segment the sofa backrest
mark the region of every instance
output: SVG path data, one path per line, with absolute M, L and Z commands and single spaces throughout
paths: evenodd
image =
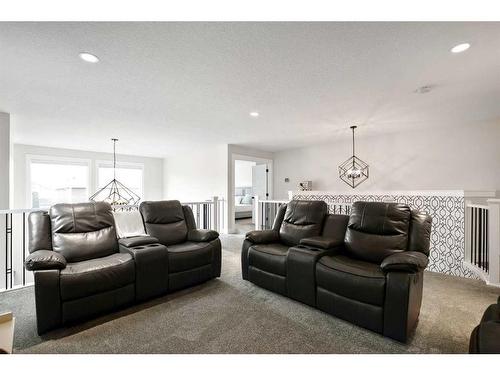
M 322 231 L 321 236 L 329 238 L 339 242 L 339 243 L 343 243 L 349 219 L 349 215 L 328 214 L 325 219 Z
M 184 210 L 180 202 L 176 200 L 170 200 L 168 201 L 146 201 L 141 203 L 139 209 L 143 219 L 147 234 L 158 239 L 161 244 L 166 245 L 170 245 L 185 242 L 187 238 L 188 224 L 185 217 Z
M 104 202 L 85 202 L 87 203 L 67 204 L 56 204 L 49 209 L 49 214 L 51 223 L 52 239 L 52 246 L 53 250 L 62 254 L 68 262 L 74 262 L 107 256 L 118 251 L 118 245 L 112 212 L 111 204 Z
M 327 204 L 323 201 L 308 201 L 294 200 L 287 204 L 283 219 L 279 231 L 281 242 L 289 246 L 293 246 L 298 245 L 301 239 L 308 237 L 317 236 L 321 234 L 324 220 L 328 212 Z
M 379 263 L 386 257 L 394 253 L 405 251 L 408 249 L 408 245 L 411 215 L 410 209 L 407 205 L 396 203 L 372 202 L 355 202 L 352 206 L 345 237 L 345 249 L 351 255 L 362 260 L 375 263 Z

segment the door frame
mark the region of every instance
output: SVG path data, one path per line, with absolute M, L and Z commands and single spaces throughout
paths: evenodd
M 248 155 L 237 153 L 231 153 L 231 159 L 229 185 L 229 192 L 227 201 L 228 203 L 227 221 L 228 225 L 228 233 L 235 233 L 235 217 L 234 213 L 235 205 L 234 199 L 235 189 L 235 161 L 238 160 L 253 161 L 260 164 L 265 163 L 268 167 L 268 193 L 269 195 L 267 199 L 273 199 L 273 159 L 264 158 Z

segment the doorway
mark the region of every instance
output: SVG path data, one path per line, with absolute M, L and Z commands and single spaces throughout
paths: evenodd
M 260 200 L 270 199 L 270 164 L 268 160 L 243 156 L 235 156 L 234 162 L 233 185 L 233 192 L 232 197 L 234 203 L 232 207 L 232 217 L 234 218 L 233 233 L 244 234 L 255 229 L 255 206 L 256 196 Z

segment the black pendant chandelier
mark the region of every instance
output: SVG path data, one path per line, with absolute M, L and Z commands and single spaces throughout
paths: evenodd
M 361 183 L 368 179 L 369 175 L 369 165 L 357 157 L 355 155 L 355 143 L 354 132 L 357 126 L 351 126 L 352 132 L 352 156 L 344 162 L 339 166 L 339 175 L 340 179 L 346 183 L 354 189 Z
M 113 145 L 113 179 L 106 185 L 91 196 L 90 195 L 89 200 L 94 201 L 102 201 L 110 203 L 113 206 L 124 205 L 128 205 L 133 206 L 138 204 L 140 200 L 139 196 L 116 179 L 116 143 L 118 139 L 112 137 Z

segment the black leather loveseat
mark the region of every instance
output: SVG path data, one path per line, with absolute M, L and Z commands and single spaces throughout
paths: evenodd
M 480 324 L 474 328 L 470 338 L 469 349 L 469 353 L 474 354 L 500 354 L 500 298 L 499 296 L 497 303 L 489 306 L 485 311 L 482 317 Z
M 243 278 L 263 287 L 290 297 L 356 324 L 400 341 L 406 341 L 410 332 L 417 322 L 422 298 L 423 272 L 428 262 L 431 225 L 431 218 L 426 214 L 411 210 L 408 206 L 394 203 L 366 202 L 357 202 L 353 204 L 350 216 L 327 214 L 325 202 L 293 201 L 279 209 L 272 230 L 249 232 L 243 244 L 242 255 L 242 270 Z
M 161 243 L 157 238 L 145 236 L 117 239 L 111 206 L 103 202 L 75 204 L 58 204 L 51 207 L 48 212 L 34 212 L 29 215 L 29 255 L 25 262 L 26 269 L 34 272 L 37 325 L 39 335 L 55 328 L 126 306 L 134 302 L 157 296 L 208 279 L 200 276 L 201 272 L 184 273 L 179 282 L 177 258 L 179 253 L 186 268 L 196 265 L 199 258 L 204 265 L 207 258 L 205 253 L 196 251 L 193 247 L 212 248 L 214 254 L 221 250 L 217 232 L 196 230 L 192 213 L 188 208 L 180 208 L 185 215 L 177 224 L 177 229 L 183 231 L 184 236 L 170 233 L 166 227 L 155 232 L 163 243 L 169 243 L 169 234 L 174 235 L 176 243 L 190 239 L 188 247 L 171 249 Z M 219 271 L 209 275 L 216 278 L 220 273 L 220 258 L 213 257 L 213 268 Z M 169 216 L 171 206 L 179 207 L 181 203 L 175 202 L 161 207 L 168 211 L 162 215 Z M 172 258 L 171 251 L 176 253 Z

